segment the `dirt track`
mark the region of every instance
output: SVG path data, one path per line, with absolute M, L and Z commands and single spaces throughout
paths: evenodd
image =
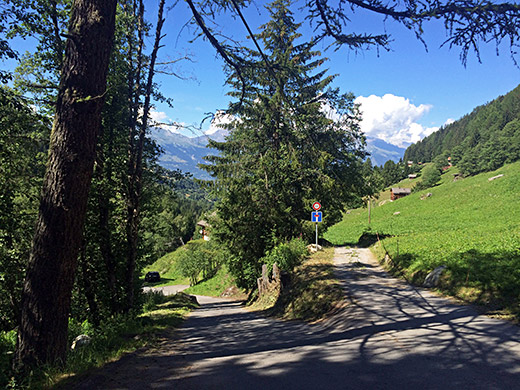
M 181 329 L 156 349 L 136 352 L 95 372 L 75 388 L 82 389 L 367 389 L 520 389 L 520 332 L 518 327 L 480 315 L 469 307 L 455 305 L 424 290 L 414 288 L 387 275 L 377 264 L 369 251 L 362 249 L 337 248 L 335 259 L 338 274 L 350 299 L 350 304 L 340 313 L 324 323 L 313 325 L 262 318 L 243 309 L 238 302 L 200 297 L 202 308 L 192 313 Z

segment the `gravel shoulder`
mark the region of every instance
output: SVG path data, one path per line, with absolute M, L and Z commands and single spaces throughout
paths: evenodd
M 518 327 L 506 322 L 480 315 L 470 307 L 456 305 L 423 289 L 418 289 L 388 275 L 379 265 L 368 249 L 346 248 L 336 248 L 335 260 L 336 272 L 344 287 L 348 303 L 340 312 L 326 321 L 311 325 L 294 321 L 286 322 L 259 316 L 243 309 L 240 302 L 214 298 L 198 297 L 201 308 L 191 313 L 185 324 L 155 348 L 135 352 L 94 372 L 74 388 L 81 389 L 369 389 L 516 389 L 520 380 L 520 332 Z

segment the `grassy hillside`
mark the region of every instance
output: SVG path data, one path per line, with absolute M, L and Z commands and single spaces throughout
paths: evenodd
M 167 254 L 160 258 L 152 264 L 148 266 L 144 269 L 142 273 L 142 277 L 143 281 L 146 273 L 150 271 L 157 271 L 160 273 L 161 279 L 160 283 L 144 283 L 145 286 L 156 286 L 174 285 L 181 284 L 185 285 L 189 284 L 189 279 L 183 276 L 180 271 L 177 265 L 178 257 L 180 252 L 174 251 Z
M 201 269 L 196 278 L 197 283 L 185 290 L 186 293 L 191 294 L 213 296 L 219 296 L 226 291 L 235 297 L 241 297 L 242 291 L 236 287 L 236 283 L 230 274 L 226 265 L 223 259 L 227 254 L 223 248 L 213 245 L 209 242 L 201 240 L 195 240 L 188 243 L 184 246 L 179 248 L 175 251 L 167 254 L 143 270 L 142 277 L 149 271 L 158 271 L 161 276 L 161 281 L 157 283 L 144 283 L 145 286 L 152 286 L 156 287 L 160 286 L 181 284 L 186 285 L 190 285 L 190 278 L 183 276 L 182 263 L 190 259 L 195 261 L 191 268 Z M 204 272 L 201 270 L 210 263 L 214 271 L 206 278 L 204 278 Z M 203 253 L 204 262 L 200 263 L 201 259 L 200 254 Z
M 407 276 L 420 284 L 428 272 L 440 265 L 447 265 L 448 269 L 441 287 L 458 296 L 474 301 L 498 300 L 501 305 L 519 312 L 520 289 L 520 161 L 503 167 L 495 171 L 453 182 L 453 170 L 443 174 L 442 184 L 373 209 L 371 227 L 368 223 L 367 209 L 355 210 L 346 215 L 343 221 L 332 227 L 325 234 L 325 238 L 336 245 L 356 244 L 364 232 L 378 233 L 382 239 L 382 245 L 378 250 L 380 255 L 385 249 Z M 492 181 L 487 179 L 500 174 L 505 176 Z M 421 201 L 421 196 L 429 192 L 433 195 Z

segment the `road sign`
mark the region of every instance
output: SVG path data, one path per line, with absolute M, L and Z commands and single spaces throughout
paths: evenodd
M 321 208 L 321 204 L 318 202 L 314 202 L 312 206 L 312 208 L 316 211 L 320 210 Z
M 322 212 L 318 211 L 316 211 L 311 213 L 311 221 L 317 223 L 322 222 Z

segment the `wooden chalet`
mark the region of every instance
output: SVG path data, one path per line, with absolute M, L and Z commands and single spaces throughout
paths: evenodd
M 203 220 L 201 220 L 196 224 L 202 229 L 199 231 L 205 241 L 209 241 L 210 239 L 208 232 L 208 228 L 210 225 L 207 221 Z
M 407 196 L 411 194 L 411 189 L 409 188 L 402 188 L 394 187 L 396 188 L 391 188 L 391 200 L 393 201 L 403 197 Z

